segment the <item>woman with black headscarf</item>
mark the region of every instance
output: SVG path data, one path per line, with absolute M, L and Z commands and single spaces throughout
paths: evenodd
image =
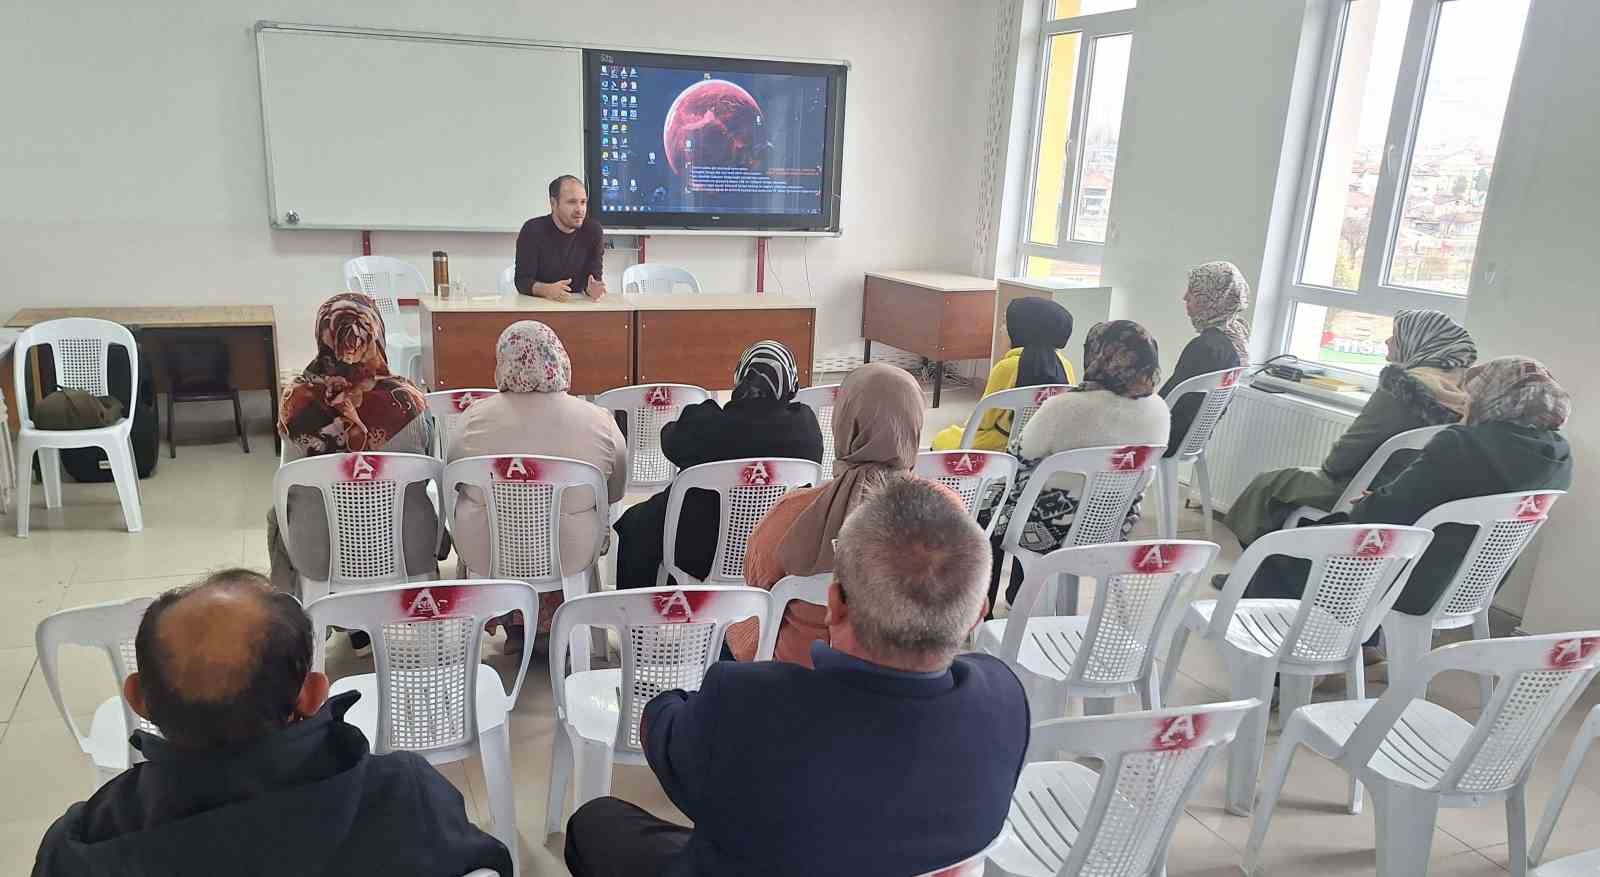
M 680 470 L 704 463 L 751 457 L 786 457 L 822 462 L 823 442 L 820 427 L 812 408 L 793 400 L 798 388 L 798 372 L 792 352 L 776 341 L 760 341 L 745 351 L 735 368 L 732 400 L 724 407 L 712 399 L 684 409 L 676 421 L 661 428 L 661 447 L 666 458 Z M 614 525 L 618 536 L 618 588 L 652 587 L 664 555 L 663 541 L 669 488 L 628 509 Z M 686 495 L 677 535 L 676 560 L 685 573 L 702 578 L 710 572 L 720 523 L 719 502 L 714 492 L 693 489 Z
M 1006 325 L 1012 348 L 992 367 L 983 396 L 1017 387 L 1075 383 L 1074 369 L 1062 351 L 1071 338 L 1074 321 L 1069 311 L 1051 299 L 1024 297 L 1012 301 L 1006 310 Z M 974 438 L 973 449 L 1004 451 L 1011 437 L 1012 411 L 992 411 L 986 414 Z M 945 428 L 936 435 L 932 445 L 933 450 L 952 450 L 960 447 L 966 426 L 958 424 Z

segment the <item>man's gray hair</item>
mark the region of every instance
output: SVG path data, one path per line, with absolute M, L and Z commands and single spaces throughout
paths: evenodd
M 934 482 L 911 477 L 891 478 L 850 514 L 840 531 L 835 552 L 835 573 L 847 603 L 853 628 L 863 647 L 881 654 L 954 657 L 980 613 L 991 563 L 990 546 L 982 531 L 953 494 Z

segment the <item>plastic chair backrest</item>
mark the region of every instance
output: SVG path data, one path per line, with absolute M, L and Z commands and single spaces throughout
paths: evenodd
M 1399 433 L 1382 443 L 1354 475 L 1333 507 L 1327 511 L 1331 514 L 1351 511 L 1355 502 L 1367 492 L 1391 456 L 1402 450 L 1420 450 L 1437 434 L 1449 426 L 1441 425 L 1418 428 Z
M 292 461 L 280 466 L 274 477 L 275 506 L 281 534 L 292 552 L 292 528 L 287 526 L 289 488 L 299 485 L 320 490 L 327 516 L 330 547 L 330 564 L 326 580 L 333 586 L 371 586 L 406 582 L 409 574 L 405 566 L 403 520 L 406 489 L 411 483 L 433 481 L 437 490 L 442 474 L 442 464 L 431 456 L 382 452 L 364 452 L 321 455 Z
M 1434 538 L 1431 530 L 1413 526 L 1355 524 L 1281 530 L 1265 535 L 1249 546 L 1231 572 L 1213 611 L 1209 636 L 1219 638 L 1225 633 L 1243 591 L 1265 558 L 1276 554 L 1310 561 L 1310 568 L 1297 613 L 1288 632 L 1283 635 L 1278 654 L 1280 662 L 1323 663 L 1348 660 L 1377 627 L 1403 589 L 1416 561 Z
M 1586 756 L 1596 739 L 1600 737 L 1600 704 L 1591 709 L 1574 739 L 1560 775 L 1552 792 L 1550 801 L 1541 816 L 1538 828 L 1529 850 L 1529 862 L 1535 864 L 1542 860 L 1550 838 Z
M 504 268 L 499 274 L 497 278 L 497 291 L 503 295 L 509 295 L 518 293 L 515 284 L 515 263 Z
M 1484 610 L 1511 567 L 1545 522 L 1551 506 L 1565 491 L 1530 491 L 1456 500 L 1437 507 L 1423 516 L 1415 526 L 1432 529 L 1449 522 L 1477 527 L 1474 539 L 1464 555 L 1453 579 L 1437 600 L 1429 614 L 1434 619 L 1475 615 Z
M 1102 759 L 1104 764 L 1084 824 L 1078 826 L 1077 838 L 1060 874 L 1092 874 L 1107 877 L 1141 877 L 1158 872 L 1183 807 L 1223 746 L 1232 741 L 1243 718 L 1261 704 L 1259 700 L 1249 699 L 1154 711 L 1050 720 L 1037 723 L 1032 727 L 1027 761 L 1054 759 L 1059 751 Z
M 490 619 L 520 609 L 528 619 L 537 616 L 537 592 L 527 583 L 502 580 L 449 580 L 415 585 L 403 585 L 334 593 L 315 600 L 306 607 L 318 643 L 329 626 L 363 630 L 371 636 L 378 687 L 378 728 L 371 747 L 376 755 L 398 750 L 421 751 L 451 748 L 470 743 L 478 737 L 476 690 L 483 625 Z M 524 680 L 532 650 L 524 649 L 509 700 L 514 703 Z M 315 648 L 314 663 L 318 670 L 323 666 L 323 649 Z
M 499 391 L 493 388 L 473 388 L 431 392 L 426 394 L 426 401 L 433 417 L 435 445 L 434 456 L 441 460 L 448 460 L 450 443 L 453 439 L 456 423 L 462 413 L 473 403 L 485 397 L 496 395 Z
M 623 271 L 623 293 L 656 294 L 672 293 L 678 284 L 689 285 L 691 293 L 699 294 L 701 290 L 696 278 L 689 270 L 661 263 L 639 263 L 628 267 Z
M 158 733 L 156 726 L 136 714 L 121 695 L 121 686 L 128 676 L 138 670 L 134 639 L 145 610 L 154 601 L 154 597 L 143 596 L 67 609 L 53 613 L 40 621 L 35 632 L 36 652 L 47 687 L 61 715 L 81 746 L 87 746 L 84 735 L 77 725 L 61 691 L 58 668 L 60 646 L 68 644 L 102 649 L 110 661 L 118 686 L 118 699 L 128 728 Z
M 1097 581 L 1096 596 L 1075 661 L 1067 677 L 1067 684 L 1097 686 L 1129 684 L 1149 678 L 1157 635 L 1191 581 L 1208 569 L 1221 549 L 1214 543 L 1190 540 L 1155 540 L 1062 548 L 1049 553 L 1032 566 L 1012 608 L 999 655 L 1009 663 L 1016 664 L 1028 624 L 1045 582 L 1058 573 Z
M 772 601 L 772 617 L 765 627 L 754 660 L 769 660 L 774 653 L 782 622 L 789 603 L 797 600 L 819 606 L 827 606 L 829 588 L 833 580 L 833 574 L 829 572 L 805 576 L 785 576 L 771 589 Z
M 124 415 L 129 417 L 138 405 L 139 367 L 137 348 L 132 332 L 120 324 L 100 319 L 75 317 L 46 321 L 25 329 L 16 339 L 13 350 L 15 400 L 19 422 L 25 428 L 33 429 L 27 387 L 27 354 L 32 347 L 50 345 L 56 385 L 64 389 L 78 389 L 95 396 L 110 396 L 108 381 L 109 345 L 122 345 L 127 352 L 131 377 L 129 405 Z
M 1198 457 L 1206 449 L 1216 425 L 1224 413 L 1247 368 L 1239 367 L 1199 375 L 1182 382 L 1167 396 L 1168 407 L 1175 406 L 1185 395 L 1204 392 L 1205 398 L 1195 415 L 1175 455 L 1176 460 L 1183 461 Z
M 414 265 L 398 258 L 383 256 L 362 256 L 349 259 L 343 266 L 347 291 L 366 293 L 376 301 L 385 322 L 386 332 L 396 332 L 399 328 L 399 316 L 398 299 L 434 294 L 433 290 L 421 271 Z
M 812 408 L 819 424 L 823 441 L 822 476 L 824 480 L 831 479 L 833 475 L 836 452 L 833 433 L 833 412 L 840 385 L 832 384 L 801 389 L 796 395 L 795 400 Z
M 717 493 L 721 509 L 716 549 L 705 583 L 744 583 L 744 561 L 749 537 L 754 528 L 779 500 L 792 489 L 820 483 L 820 466 L 812 461 L 790 458 L 747 458 L 701 464 L 682 471 L 673 479 L 668 497 L 666 524 L 664 532 L 664 569 L 679 582 L 697 582 L 676 564 L 676 537 L 685 495 L 689 489 L 701 489 Z
M 711 394 L 703 388 L 681 384 L 632 385 L 607 391 L 595 396 L 594 403 L 608 411 L 625 413 L 627 418 L 628 484 L 630 491 L 658 489 L 671 481 L 677 471 L 661 450 L 661 429 L 668 423 L 675 421 L 684 408 L 711 399 Z
M 598 468 L 585 462 L 563 458 L 528 455 L 491 455 L 465 458 L 446 465 L 443 475 L 443 507 L 453 531 L 459 484 L 476 487 L 484 498 L 490 535 L 490 568 L 476 572 L 489 578 L 522 580 L 541 590 L 551 590 L 561 586 L 563 580 L 560 535 L 563 497 L 568 490 L 586 487 L 598 509 L 606 507 L 607 490 L 605 480 Z
M 1500 681 L 1469 736 L 1447 768 L 1416 773 L 1423 786 L 1444 794 L 1479 795 L 1500 792 L 1524 782 L 1549 735 L 1600 669 L 1600 630 L 1468 641 L 1437 648 L 1423 658 L 1418 671 L 1388 689 L 1351 734 L 1344 755 L 1353 764 L 1366 764 L 1388 752 L 1390 735 L 1415 735 L 1411 728 L 1395 728 L 1410 701 L 1425 698 L 1429 679 L 1447 669 L 1500 677 Z M 1391 759 L 1404 766 L 1405 760 Z
M 1121 528 L 1133 504 L 1145 491 L 1165 450 L 1164 445 L 1129 445 L 1085 448 L 1054 453 L 1040 462 L 1020 494 L 1003 539 L 1003 546 L 1007 552 L 1021 552 L 1021 540 L 1026 523 L 1039 496 L 1053 476 L 1061 473 L 1083 476 L 1084 484 L 1068 534 L 1061 547 L 1101 544 L 1121 540 Z
M 1045 402 L 1069 389 L 1069 384 L 1047 384 L 1003 390 L 987 395 L 979 401 L 967 423 L 961 442 L 962 449 L 972 447 L 986 414 L 993 410 L 1014 412 L 1009 435 L 1016 437 L 1021 435 L 1028 422 Z
M 1013 488 L 1019 464 L 1016 458 L 1007 453 L 975 450 L 919 452 L 914 465 L 914 473 L 923 478 L 939 482 L 957 493 L 969 514 L 976 516 L 985 508 L 997 511 L 1003 505 Z M 985 532 L 991 533 L 998 521 L 998 514 L 992 514 Z
M 616 749 L 639 752 L 639 720 L 651 697 L 671 689 L 697 690 L 708 667 L 719 658 L 727 625 L 755 616 L 763 629 L 772 617 L 770 593 L 764 590 L 741 585 L 644 588 L 582 595 L 562 602 L 553 619 L 550 643 L 550 671 L 559 722 L 567 717 L 566 680 L 569 656 L 569 642 L 576 626 L 608 627 L 618 631 L 622 646 L 622 669 Z

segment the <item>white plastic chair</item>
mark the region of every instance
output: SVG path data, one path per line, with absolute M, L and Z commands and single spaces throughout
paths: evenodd
M 977 630 L 977 650 L 1001 658 L 1018 674 L 1028 694 L 1034 717 L 1041 719 L 1061 717 L 1071 697 L 1084 697 L 1084 714 L 1111 714 L 1115 698 L 1137 693 L 1145 710 L 1162 707 L 1154 664 L 1158 639 L 1178 599 L 1191 582 L 1207 570 L 1221 549 L 1216 544 L 1198 541 L 1159 540 L 1062 548 L 1048 553 L 1032 564 L 1007 617 L 984 622 Z M 1045 582 L 1055 576 L 1086 577 L 1097 581 L 1096 598 L 1089 615 L 1036 615 L 1034 611 Z
M 962 861 L 938 870 L 925 873 L 917 877 L 985 877 L 987 859 L 1005 838 L 1002 832 L 1002 836 L 998 837 L 984 849 Z
M 698 294 L 701 290 L 696 278 L 689 270 L 661 263 L 639 263 L 627 267 L 623 272 L 623 293 L 656 294 L 672 293 L 678 284 L 689 285 L 691 293 Z
M 1226 410 L 1246 368 L 1240 367 L 1199 375 L 1180 383 L 1166 399 L 1170 409 L 1187 395 L 1201 393 L 1205 396 L 1175 454 L 1160 461 L 1161 496 L 1164 505 L 1159 527 L 1162 538 L 1176 539 L 1180 504 L 1178 468 L 1182 463 L 1192 462 L 1202 504 L 1206 539 L 1211 539 L 1213 527 L 1211 483 L 1205 453 L 1216 425 Z
M 813 409 L 820 427 L 823 440 L 822 477 L 825 481 L 833 477 L 836 452 L 833 435 L 833 412 L 840 385 L 832 384 L 801 389 L 795 396 L 795 400 Z
M 1237 562 L 1218 598 L 1192 601 L 1174 635 L 1162 676 L 1163 693 L 1169 693 L 1191 630 L 1216 644 L 1225 659 L 1234 697 L 1258 697 L 1263 705 L 1246 721 L 1229 753 L 1226 808 L 1235 815 L 1248 814 L 1264 748 L 1275 675 L 1278 679 L 1281 722 L 1310 701 L 1315 676 L 1345 673 L 1348 693 L 1355 701 L 1364 697 L 1364 672 L 1361 647 L 1402 591 L 1416 561 L 1434 537 L 1430 529 L 1384 525 L 1341 525 L 1272 532 L 1252 543 Z M 1263 561 L 1274 554 L 1311 562 L 1301 599 L 1240 598 Z M 1360 788 L 1353 780 L 1350 792 L 1350 812 L 1360 811 Z
M 727 625 L 755 616 L 764 629 L 772 616 L 769 592 L 744 586 L 703 586 L 680 588 L 647 588 L 591 594 L 564 602 L 555 614 L 550 643 L 550 669 L 556 716 L 546 820 L 546 837 L 560 831 L 569 780 L 575 787 L 573 809 L 609 793 L 613 763 L 645 765 L 638 724 L 646 706 L 656 694 L 671 689 L 697 690 L 708 667 L 719 658 Z M 567 643 L 574 634 L 594 626 L 616 629 L 622 645 L 621 669 L 581 670 L 567 676 Z M 770 653 L 757 651 L 756 660 L 769 660 Z
M 1120 447 L 1092 447 L 1054 453 L 1041 461 L 1020 494 L 1002 539 L 1002 549 L 1016 563 L 1021 564 L 1025 577 L 1032 575 L 1031 566 L 1047 555 L 1020 547 L 1027 521 L 1040 494 L 1056 475 L 1078 475 L 1084 480 L 1078 497 L 1078 507 L 1068 533 L 1059 548 L 1101 544 L 1122 540 L 1122 527 L 1133 504 L 1146 490 L 1153 478 L 1157 462 L 1165 449 L 1163 445 L 1132 445 Z M 1078 584 L 1076 577 L 1052 577 L 1046 586 L 1057 590 L 1057 614 L 1072 615 L 1077 612 Z M 1001 582 L 1010 581 L 1004 574 Z
M 915 460 L 914 472 L 917 476 L 941 483 L 959 495 L 967 511 L 975 517 L 985 509 L 991 510 L 990 519 L 984 534 L 991 535 L 998 521 L 998 513 L 1013 489 L 1019 464 L 1016 458 L 1007 453 L 971 450 L 920 452 Z
M 138 669 L 134 641 L 143 614 L 154 598 L 146 596 L 63 610 L 49 615 L 38 624 L 35 634 L 36 650 L 41 671 L 52 698 L 84 754 L 88 756 L 95 770 L 95 789 L 143 758 L 128 742 L 131 731 L 135 728 L 158 734 L 156 726 L 134 713 L 120 694 L 122 682 Z M 59 683 L 58 662 L 60 646 L 67 644 L 99 648 L 107 655 L 118 685 L 118 695 L 103 701 L 96 710 L 87 737 L 82 733 L 66 704 Z
M 960 448 L 972 448 L 986 414 L 993 410 L 1010 411 L 1013 415 L 1010 431 L 1012 437 L 1020 436 L 1027 423 L 1045 402 L 1069 389 L 1069 384 L 1047 384 L 1003 390 L 983 397 L 976 406 L 966 425 L 961 442 Z
M 669 575 L 679 583 L 712 584 L 745 584 L 744 563 L 748 540 L 755 527 L 779 500 L 793 488 L 816 485 L 820 479 L 820 466 L 812 461 L 789 458 L 748 458 L 701 464 L 682 471 L 674 478 L 669 492 L 663 541 L 664 556 L 660 577 Z M 701 580 L 683 571 L 676 563 L 677 534 L 686 492 L 692 488 L 718 493 L 721 509 L 718 537 L 711 567 L 705 579 Z M 665 584 L 658 576 L 658 584 Z
M 385 328 L 385 347 L 392 366 L 398 366 L 400 374 L 415 381 L 421 381 L 421 341 L 404 330 L 398 299 L 433 295 L 435 291 L 418 268 L 406 261 L 387 256 L 362 256 L 350 259 L 343 265 L 347 291 L 365 293 L 374 300 L 383 319 Z
M 1004 873 L 1029 877 L 1150 877 L 1164 874 L 1169 843 L 1184 806 L 1214 761 L 1219 748 L 1231 741 L 1244 716 L 1259 705 L 1254 699 L 1112 716 L 1063 718 L 1034 724 L 1026 759 L 999 844 L 989 853 L 989 860 Z M 1103 760 L 1100 772 L 1073 760 L 1055 760 L 1060 752 Z
M 488 570 L 467 570 L 467 578 L 511 579 L 527 583 L 541 594 L 560 590 L 567 600 L 590 592 L 590 582 L 597 557 L 592 557 L 572 575 L 564 575 L 559 543 L 564 493 L 575 488 L 587 488 L 596 501 L 597 515 L 604 515 L 608 507 L 606 479 L 596 466 L 578 460 L 528 455 L 492 455 L 465 458 L 446 465 L 443 476 L 445 511 L 450 528 L 454 532 L 458 488 L 463 485 L 475 488 L 483 499 L 489 530 L 490 557 Z M 574 639 L 573 665 L 588 667 L 590 640 L 580 637 Z
M 1536 865 L 1543 857 L 1556 824 L 1587 753 L 1600 733 L 1600 706 L 1595 706 L 1588 714 L 1573 742 L 1550 799 L 1541 817 L 1529 855 L 1529 863 Z M 1591 849 L 1536 867 L 1532 873 L 1538 877 L 1591 877 L 1600 872 L 1600 849 Z
M 1443 504 L 1424 515 L 1415 526 L 1432 530 L 1447 523 L 1477 527 L 1476 535 L 1461 560 L 1455 576 L 1425 615 L 1412 615 L 1394 609 L 1386 613 L 1382 627 L 1389 665 L 1389 683 L 1416 671 L 1422 657 L 1432 648 L 1433 631 L 1471 627 L 1475 639 L 1490 639 L 1489 610 L 1493 597 L 1508 571 L 1545 522 L 1551 506 L 1565 491 L 1534 491 L 1465 499 Z M 1487 704 L 1492 693 L 1492 682 L 1486 677 L 1480 677 L 1482 703 Z
M 784 576 L 770 591 L 772 598 L 772 615 L 770 621 L 763 628 L 757 654 L 770 656 L 774 654 L 783 619 L 790 602 L 799 601 L 823 607 L 827 607 L 829 590 L 834 578 L 833 573 L 829 572 L 806 576 Z
M 667 485 L 677 470 L 661 451 L 660 430 L 668 423 L 675 421 L 684 408 L 711 399 L 711 394 L 703 388 L 681 384 L 632 385 L 607 391 L 595 397 L 594 404 L 613 413 L 623 412 L 627 417 L 628 492 L 654 492 Z
M 532 651 L 524 649 L 512 689 L 508 693 L 495 669 L 479 662 L 484 624 L 492 618 L 520 609 L 526 618 L 536 618 L 538 599 L 532 585 L 504 580 L 453 580 L 331 594 L 305 606 L 318 638 L 331 626 L 364 630 L 371 636 L 376 672 L 342 678 L 333 684 L 330 694 L 358 691 L 362 696 L 345 715 L 345 721 L 361 729 L 378 755 L 402 750 L 415 752 L 435 765 L 464 761 L 475 753 L 480 756 L 496 837 L 509 849 L 515 873 L 519 861 L 509 732 L 506 718 L 518 699 Z M 324 649 L 314 649 L 314 667 L 322 669 Z
M 20 429 L 16 444 L 16 524 L 18 538 L 29 537 L 33 456 L 38 453 L 47 509 L 58 509 L 62 505 L 60 449 L 97 447 L 104 451 L 112 471 L 126 526 L 130 533 L 142 532 L 143 524 L 137 472 L 131 444 L 132 417 L 138 406 L 139 362 L 136 342 L 128 329 L 116 323 L 92 318 L 68 318 L 42 322 L 21 332 L 13 348 L 15 402 Z M 110 396 L 107 363 L 110 345 L 122 345 L 128 357 L 130 381 L 129 404 L 122 418 L 107 427 L 76 430 L 42 430 L 33 425 L 27 391 L 28 351 L 40 345 L 50 345 L 56 383 L 63 389 L 79 389 L 95 396 Z
M 502 295 L 515 295 L 518 291 L 515 285 L 515 263 L 504 268 L 499 274 L 497 280 L 497 291 Z
M 1352 478 L 1331 509 L 1324 510 L 1309 506 L 1300 506 L 1290 514 L 1285 525 L 1287 529 L 1336 513 L 1349 513 L 1357 500 L 1364 496 L 1385 465 L 1394 454 L 1403 450 L 1420 450 L 1437 434 L 1449 426 L 1441 425 L 1418 428 L 1402 432 L 1390 438 L 1378 447 Z
M 483 398 L 496 395 L 499 391 L 493 388 L 473 388 L 469 389 L 429 392 L 425 397 L 434 422 L 434 456 L 441 461 L 448 461 L 449 447 L 454 435 L 457 420 L 471 404 Z
M 290 487 L 310 487 L 321 491 L 328 524 L 330 565 L 325 579 L 314 579 L 301 570 L 305 600 L 336 591 L 403 583 L 415 578 L 405 567 L 403 518 L 407 485 L 428 481 L 437 493 L 443 465 L 431 456 L 382 452 L 364 452 L 314 456 L 286 463 L 276 471 L 273 485 L 279 532 L 294 557 L 293 529 L 287 525 Z M 438 545 L 444 528 L 442 515 L 434 544 Z
M 1378 877 L 1410 877 L 1427 873 L 1432 837 L 1440 807 L 1481 807 L 1498 800 L 1505 803 L 1511 873 L 1524 876 L 1527 870 L 1525 785 L 1537 757 L 1555 727 L 1600 668 L 1600 631 L 1466 642 L 1445 646 L 1427 655 L 1414 676 L 1390 687 L 1381 698 L 1320 703 L 1302 707 L 1288 719 L 1253 822 L 1244 862 L 1245 873 L 1257 873 L 1263 840 L 1298 747 L 1303 744 L 1340 767 L 1371 790 L 1374 800 Z M 1428 681 L 1437 673 L 1454 670 L 1499 677 L 1501 684 L 1475 724 L 1424 698 Z

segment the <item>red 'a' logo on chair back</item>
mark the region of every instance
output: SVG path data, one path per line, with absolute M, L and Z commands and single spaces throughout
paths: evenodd
M 459 412 L 465 411 L 470 405 L 484 397 L 470 390 L 468 391 L 459 391 L 449 396 L 452 406 Z
M 1063 389 L 1059 387 L 1044 387 L 1036 391 L 1034 395 L 1034 405 L 1039 406 L 1050 399 L 1063 393 Z
M 1545 519 L 1554 499 L 1552 495 L 1530 495 L 1523 496 L 1518 499 L 1513 513 L 1516 519 L 1524 521 Z
M 1202 737 L 1207 719 L 1204 715 L 1188 714 L 1157 721 L 1151 748 L 1155 750 L 1184 750 L 1193 747 Z
M 411 618 L 436 618 L 458 613 L 464 606 L 469 589 L 453 586 L 434 586 L 415 589 L 405 589 L 399 592 L 401 605 L 404 609 L 406 615 Z
M 343 467 L 345 479 L 351 481 L 370 481 L 380 479 L 383 467 L 384 458 L 358 453 L 347 455 Z
M 1553 645 L 1547 659 L 1547 665 L 1552 669 L 1573 669 L 1578 667 L 1591 657 L 1600 646 L 1600 638 L 1575 638 L 1560 640 Z
M 943 464 L 947 473 L 957 477 L 969 477 L 981 474 L 986 468 L 987 460 L 985 456 L 968 453 L 951 453 L 943 456 Z
M 538 481 L 540 474 L 540 470 L 537 461 L 529 458 L 517 456 L 496 459 L 493 464 L 494 472 L 501 480 L 512 481 Z
M 669 593 L 653 595 L 653 608 L 661 621 L 671 623 L 689 623 L 694 621 L 696 615 L 705 605 L 714 594 L 707 592 L 687 592 L 679 590 Z
M 1233 387 L 1237 382 L 1243 369 L 1235 369 L 1227 371 L 1223 374 L 1219 382 L 1219 388 L 1226 388 Z
M 1153 544 L 1134 548 L 1133 566 L 1138 572 L 1147 574 L 1169 572 L 1182 557 L 1187 546 L 1167 544 Z
M 1127 446 L 1119 448 L 1112 452 L 1109 458 L 1110 468 L 1117 471 L 1132 471 L 1147 468 L 1152 449 L 1146 446 Z
M 655 386 L 647 390 L 644 397 L 645 404 L 658 409 L 670 408 L 673 404 L 673 392 L 671 387 L 663 386 Z
M 1357 535 L 1353 551 L 1355 556 L 1364 557 L 1379 557 L 1386 556 L 1393 546 L 1393 534 L 1388 531 L 1374 528 L 1360 531 Z
M 774 477 L 774 464 L 767 461 L 754 461 L 743 467 L 740 473 L 740 483 L 745 486 L 766 486 L 771 484 Z

